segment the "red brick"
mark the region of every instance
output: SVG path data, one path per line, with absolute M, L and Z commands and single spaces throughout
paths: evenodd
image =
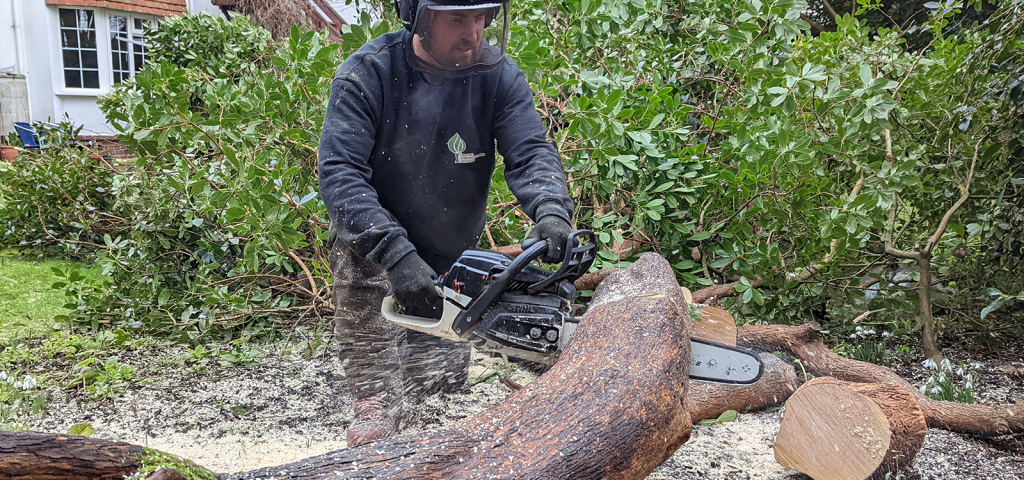
M 169 16 L 186 12 L 186 0 L 46 0 L 46 4 L 51 5 L 81 7 L 104 8 L 115 10 L 148 14 L 159 16 Z

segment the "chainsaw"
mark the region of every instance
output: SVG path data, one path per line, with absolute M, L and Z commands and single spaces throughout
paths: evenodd
M 467 250 L 436 283 L 439 295 L 444 298 L 441 319 L 434 319 L 405 315 L 393 295 L 386 296 L 382 304 L 382 314 L 389 322 L 402 327 L 457 342 L 471 342 L 480 350 L 549 365 L 554 364 L 579 324 L 577 316 L 581 306 L 574 304 L 577 294 L 573 282 L 588 271 L 594 261 L 597 248 L 596 237 L 592 231 L 580 230 L 570 234 L 559 268 L 553 272 L 530 264 L 548 250 L 547 242 L 537 242 L 514 259 L 497 252 L 475 249 Z M 748 384 L 756 382 L 762 374 L 763 366 L 759 358 L 748 350 L 701 339 L 691 338 L 690 378 L 732 384 Z

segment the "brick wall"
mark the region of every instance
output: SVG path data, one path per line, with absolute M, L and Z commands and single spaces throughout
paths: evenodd
M 78 142 L 93 150 L 97 151 L 101 155 L 113 158 L 130 158 L 135 156 L 133 152 L 126 146 L 119 143 L 116 137 L 108 136 L 78 136 Z
M 129 12 L 134 12 L 154 15 L 159 16 L 167 16 L 184 13 L 187 7 L 186 0 L 46 0 L 46 4 L 51 5 L 82 7 L 104 8 Z

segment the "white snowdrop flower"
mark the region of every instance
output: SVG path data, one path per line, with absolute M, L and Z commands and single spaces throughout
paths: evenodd
M 970 365 L 976 370 L 980 370 L 982 368 L 983 364 L 979 362 L 975 362 Z
M 892 336 L 893 335 L 889 332 L 883 332 L 882 335 L 883 338 L 887 338 Z
M 863 330 L 864 329 L 860 326 L 857 326 L 856 329 L 857 332 L 862 332 Z
M 927 383 L 926 385 L 922 385 L 919 389 L 921 393 L 926 393 L 927 389 Z
M 0 371 L 0 381 L 6 381 L 8 377 L 6 372 L 4 371 Z
M 951 371 L 951 365 L 948 359 L 943 359 L 940 365 L 941 369 L 945 371 Z
M 938 368 L 937 364 L 932 359 L 928 359 L 921 363 L 926 368 L 930 369 L 934 369 Z
M 937 380 L 939 383 L 946 382 L 946 378 L 943 372 L 940 372 L 938 375 Z
M 868 329 L 870 330 L 865 331 L 865 335 L 875 335 L 876 331 L 872 329 Z
M 960 366 L 956 371 L 957 375 L 959 376 L 963 376 L 964 374 L 964 370 L 963 366 Z
M 15 381 L 13 385 L 16 389 L 22 389 L 22 383 L 19 379 L 18 381 Z
M 942 388 L 937 385 L 931 389 L 931 393 L 936 394 L 938 394 L 942 393 Z
M 850 337 L 851 339 L 855 339 L 857 338 L 857 334 L 851 334 Z

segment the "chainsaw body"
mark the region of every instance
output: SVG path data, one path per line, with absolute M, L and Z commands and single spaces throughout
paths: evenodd
M 471 342 L 483 351 L 503 354 L 524 360 L 553 365 L 578 325 L 576 300 L 577 294 L 573 282 L 588 271 L 595 258 L 597 244 L 594 232 L 580 229 L 569 236 L 561 264 L 554 273 L 530 264 L 547 250 L 547 242 L 537 242 L 514 259 L 496 252 L 472 249 L 466 251 L 438 281 L 437 287 L 444 300 L 441 319 L 430 319 L 404 315 L 393 296 L 387 296 L 382 305 L 382 315 L 393 324 L 449 340 Z M 691 339 L 691 377 L 726 383 L 753 383 L 761 376 L 762 364 L 756 356 L 745 350 L 702 340 Z

